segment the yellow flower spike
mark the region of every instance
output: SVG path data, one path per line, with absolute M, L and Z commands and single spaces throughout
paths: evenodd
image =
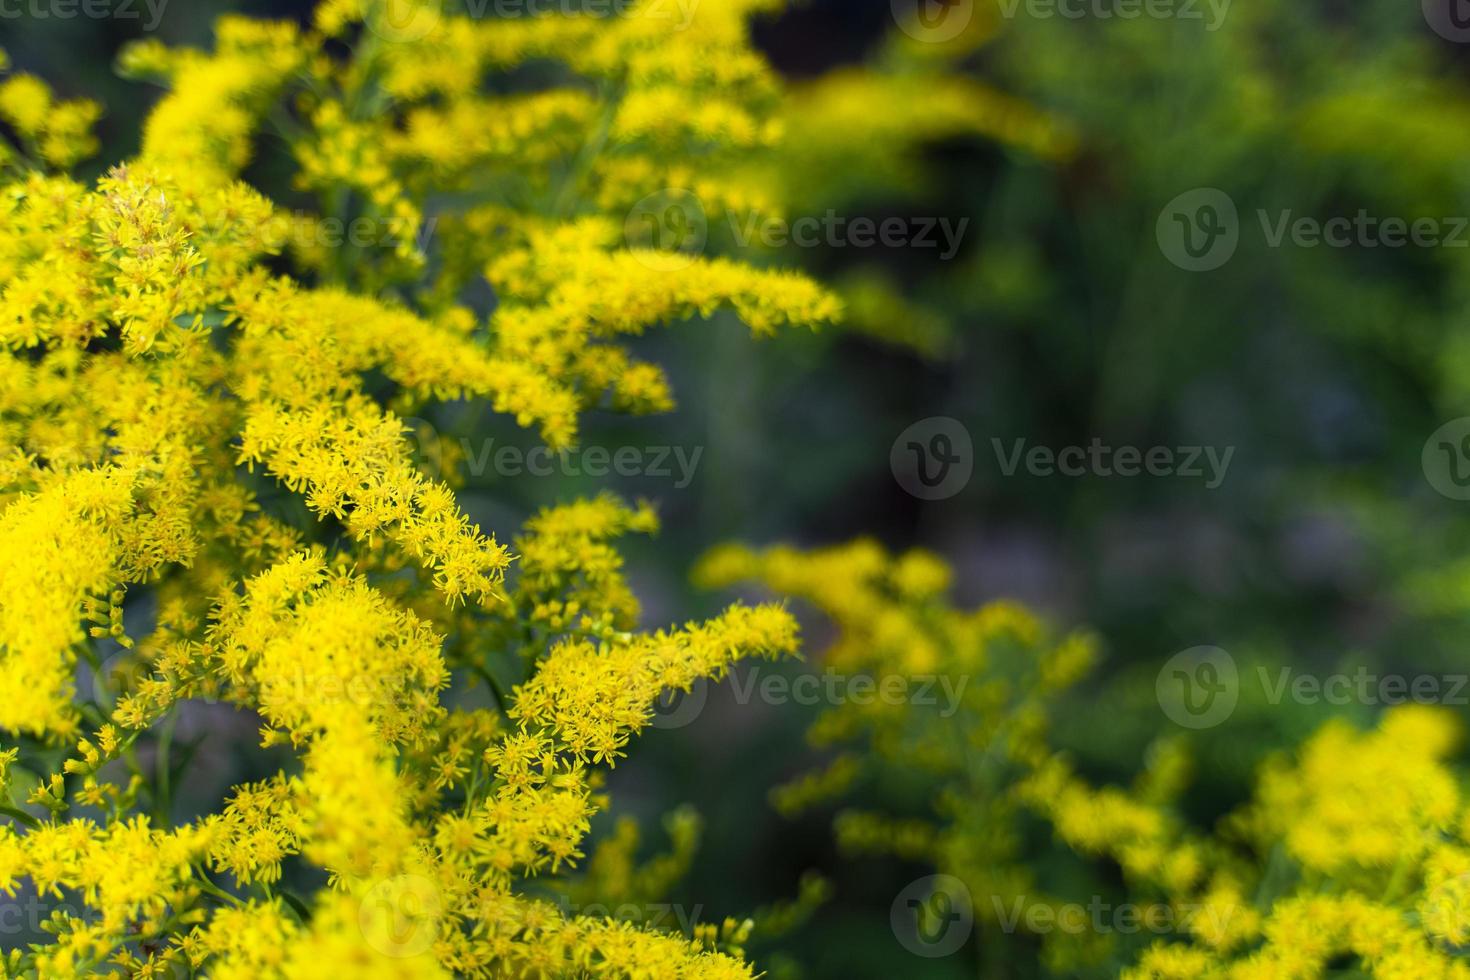
M 660 367 L 634 360 L 620 341 L 651 326 L 732 310 L 757 333 L 834 322 L 841 304 L 809 279 L 700 254 L 672 274 L 626 233 L 628 208 L 663 187 L 688 185 L 703 201 L 747 212 L 774 208 L 771 186 L 743 172 L 744 156 L 779 139 L 777 80 L 749 43 L 746 17 L 770 4 L 732 2 L 673 23 L 648 3 L 619 16 L 469 21 L 430 3 L 323 2 L 310 34 L 291 24 L 222 18 L 212 51 L 134 44 L 120 58 L 124 72 L 159 79 L 169 90 L 147 117 L 140 154 L 93 184 L 18 170 L 12 163 L 64 168 L 90 150 L 95 105 L 61 101 L 25 75 L 0 82 L 0 119 L 19 140 L 0 184 L 0 547 L 28 558 L 0 569 L 0 727 L 73 752 L 28 795 L 36 806 L 0 832 L 0 891 L 29 887 L 87 906 L 53 921 L 54 940 L 6 960 L 13 973 L 160 975 L 185 963 L 214 977 L 517 975 L 752 977 L 738 950 L 753 933 L 738 916 L 717 933 L 721 953 L 655 929 L 579 916 L 516 895 L 528 876 L 562 877 L 591 851 L 591 817 L 609 804 L 602 771 L 649 722 L 656 697 L 725 674 L 738 657 L 792 655 L 796 623 L 780 606 L 735 607 L 709 622 L 645 633 L 616 539 L 657 529 L 653 508 L 603 496 L 542 511 L 514 537 L 520 561 L 474 523 L 453 491 L 464 454 L 433 429 L 418 413 L 430 400 L 483 400 L 559 450 L 574 447 L 582 410 L 664 411 L 674 398 Z M 214 814 L 167 830 L 182 753 L 170 727 L 184 701 L 222 701 L 260 719 L 260 743 L 298 756 L 284 771 L 232 788 Z M 274 151 L 269 125 L 289 144 L 299 186 L 320 192 L 322 216 L 288 212 L 238 180 L 254 154 Z M 691 820 L 678 821 L 671 854 L 626 869 L 627 889 L 654 888 L 678 875 L 693 849 Z M 552 58 L 567 67 L 556 87 L 491 96 L 480 77 Z M 440 703 L 450 677 L 475 671 L 494 691 L 481 708 Z M 462 291 L 488 268 L 501 295 L 493 314 L 471 313 Z M 304 897 L 280 888 L 296 863 L 325 871 L 329 886 Z M 918 559 L 892 585 L 917 599 L 942 587 Z M 366 219 L 367 241 L 331 244 L 326 221 Z M 526 192 L 484 198 L 486 186 L 508 178 Z M 5 752 L 0 767 L 38 765 L 26 752 Z M 292 494 L 321 521 L 301 521 Z

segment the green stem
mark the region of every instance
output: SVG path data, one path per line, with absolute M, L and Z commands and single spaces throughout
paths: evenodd
M 245 904 L 242 900 L 218 887 L 207 876 L 201 868 L 197 873 L 196 881 L 204 893 L 233 906 L 241 906 Z
M 171 784 L 170 752 L 178 713 L 172 711 L 166 718 L 160 734 L 155 756 L 156 787 L 154 795 L 155 815 L 160 827 L 171 827 L 172 793 Z
M 292 912 L 299 921 L 304 924 L 311 916 L 305 903 L 295 895 L 281 888 L 277 893 L 284 903 Z
M 496 706 L 502 715 L 507 715 L 507 697 L 490 671 L 483 664 L 475 663 L 470 665 L 472 670 L 486 682 L 496 702 Z
M 1381 900 L 1384 905 L 1392 905 L 1398 897 L 1411 871 L 1411 863 L 1406 854 L 1400 857 L 1393 870 Z
M 620 85 L 611 91 L 604 85 L 599 93 L 603 97 L 605 105 L 596 130 L 579 151 L 577 157 L 560 184 L 552 208 L 552 215 L 556 217 L 568 217 L 581 187 L 607 144 L 612 124 L 622 100 L 622 89 Z
M 31 815 L 16 807 L 5 805 L 0 805 L 0 816 L 8 817 L 31 829 L 40 827 L 40 821 Z

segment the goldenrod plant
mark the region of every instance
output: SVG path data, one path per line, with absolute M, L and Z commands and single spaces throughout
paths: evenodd
M 630 864 L 634 830 L 621 829 L 581 878 L 591 818 L 609 805 L 602 776 L 649 721 L 658 695 L 724 674 L 737 659 L 796 654 L 797 626 L 780 604 L 736 605 L 708 620 L 649 631 L 625 577 L 616 539 L 656 529 L 654 510 L 606 495 L 548 508 L 518 532 L 478 527 L 456 501 L 452 473 L 417 467 L 404 421 L 429 400 L 482 400 L 560 449 L 576 444 L 579 414 L 594 407 L 640 413 L 671 408 L 673 393 L 658 366 L 634 360 L 617 338 L 730 308 L 757 334 L 834 323 L 840 302 L 804 276 L 678 250 L 623 220 L 633 205 L 696 169 L 705 192 L 763 207 L 729 166 L 779 140 L 777 80 L 748 45 L 746 19 L 765 3 L 702 4 L 686 23 L 652 2 L 618 16 L 476 21 L 417 0 L 327 0 L 308 26 L 224 17 L 211 50 L 176 50 L 148 40 L 123 53 L 123 72 L 167 87 L 144 127 L 140 153 L 85 183 L 66 171 L 94 149 L 95 103 L 58 100 L 40 79 L 17 73 L 0 82 L 0 115 L 12 136 L 0 159 L 0 336 L 4 342 L 0 541 L 0 714 L 8 792 L 0 838 L 0 889 L 58 899 L 45 942 L 6 952 L 10 975 L 752 977 L 740 948 L 753 923 L 682 929 L 578 913 L 568 894 L 655 896 L 687 862 L 698 826 L 688 815 L 671 823 L 674 853 L 642 871 Z M 211 814 L 175 823 L 171 797 L 186 763 L 171 736 L 181 707 L 203 699 L 249 711 L 276 771 L 230 789 Z M 301 200 L 274 202 L 241 179 L 245 167 L 285 145 Z M 459 301 L 468 283 L 489 281 L 498 303 L 486 316 Z M 316 871 L 314 892 L 284 887 L 282 866 Z M 458 696 L 472 681 L 488 699 Z
M 981 923 L 997 929 L 1013 910 L 1024 919 L 1032 905 L 1053 905 L 1028 865 L 1021 826 L 1024 808 L 1048 805 L 1049 795 L 1036 789 L 1036 781 L 1065 764 L 1048 748 L 1047 717 L 1056 697 L 1087 675 L 1097 655 L 1097 639 L 1083 632 L 1057 637 L 1036 615 L 1015 602 L 1001 601 L 962 611 L 950 602 L 951 570 L 938 556 L 918 550 L 894 556 L 870 539 L 807 553 L 783 546 L 757 551 L 735 544 L 710 551 L 695 572 L 700 583 L 711 588 L 755 581 L 781 595 L 806 600 L 830 619 L 837 635 L 819 659 L 826 669 L 873 686 L 871 696 L 842 698 L 822 712 L 807 733 L 811 748 L 831 756 L 822 766 L 772 790 L 771 803 L 787 817 L 873 787 L 887 790 L 881 800 L 905 807 L 899 813 L 849 806 L 837 811 L 833 824 L 839 850 L 853 860 L 895 859 L 929 865 L 963 885 L 959 899 Z M 1129 818 L 1123 799 L 1099 799 L 1091 824 L 1102 841 Z M 1048 935 L 1048 958 L 1063 963 L 1068 953 L 1057 944 L 1078 939 L 1072 932 Z M 1001 935 L 985 938 L 993 967 L 1001 963 Z M 1148 858 L 1153 866 L 1165 860 L 1157 853 Z
M 1242 668 L 1291 664 L 1298 635 L 1356 667 L 1328 615 L 1287 616 L 1278 564 L 1314 587 L 1353 562 L 1353 548 L 1302 557 L 1273 532 L 1313 505 L 1364 531 L 1397 606 L 1373 613 L 1379 652 L 1400 635 L 1452 637 L 1426 655 L 1457 664 L 1468 569 L 1443 500 L 1464 501 L 1470 419 L 1430 438 L 1417 492 L 1396 467 L 1319 467 L 1302 447 L 1368 416 L 1367 431 L 1464 395 L 1464 331 L 1445 315 L 1463 252 L 1413 253 L 1394 277 L 1347 275 L 1357 252 L 1283 251 L 1270 222 L 1213 271 L 1177 265 L 1155 223 L 1192 187 L 1263 211 L 1296 179 L 1337 197 L 1419 217 L 1459 208 L 1466 100 L 1401 11 L 1334 12 L 1333 22 L 1304 6 L 1205 4 L 1196 34 L 1165 18 L 1050 19 L 1046 3 L 883 3 L 883 29 L 861 56 L 786 77 L 756 41 L 785 0 L 639 0 L 558 8 L 435 0 L 321 0 L 293 22 L 222 16 L 209 42 L 170 45 L 154 32 L 122 48 L 116 71 L 147 112 L 136 134 L 118 134 L 117 104 L 0 59 L 0 885 L 0 967 L 6 976 L 611 978 L 666 980 L 885 974 L 1251 980 L 1328 977 L 1470 978 L 1470 798 L 1452 704 L 1265 712 L 1247 683 L 1233 719 L 1182 729 L 1154 684 L 1154 638 L 1239 628 Z M 695 542 L 697 597 L 679 593 L 686 561 L 662 538 L 663 579 L 636 560 L 670 514 L 612 481 L 567 494 L 481 481 L 490 425 L 518 430 L 549 459 L 578 451 L 612 417 L 634 432 L 684 398 L 714 431 L 742 430 L 742 417 L 722 360 L 762 356 L 805 378 L 832 370 L 807 426 L 789 425 L 787 400 L 740 439 L 759 450 L 825 512 L 840 497 L 884 512 L 886 543 L 906 517 L 954 536 L 954 549 L 892 548 L 832 517 L 817 528 L 753 527 Z M 1202 500 L 1083 473 L 1080 492 L 984 466 L 985 442 L 1029 433 L 1200 443 L 1247 415 L 1296 430 L 1241 493 Z M 840 411 L 872 424 L 887 397 L 975 419 L 970 496 L 926 497 L 870 451 L 820 445 Z M 1021 518 L 1040 511 L 1083 584 L 1048 607 L 1018 576 L 969 584 L 977 522 Z M 761 729 L 773 751 L 721 756 L 661 713 L 671 701 L 791 676 L 828 687 L 816 716 L 750 704 L 715 737 Z M 1318 318 L 1309 348 L 1325 360 L 1393 362 L 1369 397 L 1310 400 L 1321 367 L 1265 386 L 1261 360 L 1294 363 L 1275 323 Z M 921 206 L 937 213 L 898 224 L 939 244 L 921 258 L 796 241 L 793 225 Z M 626 778 L 659 743 L 698 755 L 699 781 L 729 814 L 681 805 Z M 651 328 L 714 332 L 735 322 L 692 386 Z M 1239 518 L 1235 530 L 1147 552 L 1134 516 L 1160 499 L 1164 537 Z M 846 477 L 874 469 L 893 497 L 851 492 Z M 803 460 L 764 438 L 781 424 Z M 750 478 L 761 511 L 786 505 Z M 1216 383 L 1239 360 L 1248 382 Z
M 927 915 L 961 916 L 978 924 L 982 976 L 999 976 L 1035 960 L 1054 976 L 1120 976 L 1133 980 L 1304 978 L 1352 973 L 1390 978 L 1470 977 L 1462 953 L 1470 934 L 1470 814 L 1463 791 L 1464 771 L 1452 767 L 1464 731 L 1449 709 L 1417 705 L 1393 708 L 1367 733 L 1342 720 L 1327 723 L 1296 751 L 1277 753 L 1262 765 L 1253 799 L 1211 829 L 1195 826 L 1180 805 L 1196 775 L 1186 744 L 1168 736 L 1153 744 L 1146 767 L 1129 787 L 1093 785 L 1047 735 L 1058 697 L 1093 669 L 1098 641 L 1086 633 L 1055 637 L 1035 615 L 1009 601 L 956 610 L 948 597 L 951 570 L 935 556 L 918 550 L 894 557 L 871 540 L 815 551 L 726 545 L 709 553 L 697 573 L 712 588 L 750 581 L 808 602 L 836 627 L 831 647 L 819 656 L 831 669 L 872 682 L 872 696 L 845 699 L 825 710 L 808 732 L 809 745 L 829 758 L 823 766 L 771 791 L 771 803 L 787 816 L 863 793 L 906 808 L 896 814 L 845 805 L 832 818 L 838 849 L 853 861 L 894 860 L 928 866 L 940 874 L 917 908 L 919 933 Z M 1100 895 L 1054 885 L 1059 857 L 1037 839 L 1037 819 L 1066 854 L 1094 865 Z
M 1377 977 L 1465 977 L 1469 970 L 1461 954 L 1470 929 L 1470 865 L 1461 774 L 1449 764 L 1464 734 L 1458 720 L 1446 709 L 1413 705 L 1389 710 L 1374 730 L 1362 733 L 1343 721 L 1328 723 L 1295 752 L 1270 760 L 1262 769 L 1254 800 L 1222 821 L 1214 841 L 1230 861 L 1209 867 L 1211 885 L 1201 899 L 1204 914 L 1189 943 L 1156 943 L 1125 976 L 1131 978 L 1229 977 L 1233 978 L 1321 976 L 1337 968 L 1358 969 Z

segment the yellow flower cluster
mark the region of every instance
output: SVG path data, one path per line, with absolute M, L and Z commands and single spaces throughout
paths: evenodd
M 1060 902 L 1037 883 L 1020 840 L 1024 812 L 1053 796 L 1026 790 L 1062 762 L 1046 747 L 1047 709 L 1054 699 L 1086 674 L 1096 657 L 1096 643 L 1087 633 L 1051 638 L 1042 622 L 1019 604 L 997 601 L 972 610 L 955 609 L 948 599 L 951 570 L 933 554 L 917 550 L 893 557 L 874 541 L 863 541 L 805 552 L 779 545 L 759 552 L 735 544 L 710 551 L 696 571 L 696 580 L 709 587 L 756 580 L 780 594 L 806 599 L 831 620 L 837 632 L 822 658 L 825 666 L 848 678 L 867 677 L 884 697 L 834 699 L 807 733 L 815 749 L 842 749 L 825 766 L 774 790 L 771 802 L 787 816 L 888 779 L 922 776 L 927 815 L 916 817 L 849 809 L 837 812 L 833 825 L 842 851 L 855 855 L 887 855 L 930 864 L 963 882 L 975 901 L 974 916 L 998 927 L 999 910 L 1026 918 L 1034 907 L 1054 908 Z M 1068 807 L 1079 826 L 1103 842 L 1136 840 L 1150 829 L 1150 815 L 1102 798 L 1084 812 Z M 1051 949 L 1076 938 L 1059 930 L 1043 937 L 1052 958 L 1064 962 L 1065 953 Z
M 1053 698 L 1088 671 L 1095 647 L 1083 633 L 1050 643 L 1040 622 L 1018 606 L 999 602 L 965 614 L 947 603 L 948 568 L 920 551 L 893 558 L 871 541 L 806 552 L 726 546 L 710 553 L 695 574 L 707 586 L 754 580 L 815 605 L 837 627 L 825 664 L 844 672 L 908 678 L 937 674 L 965 692 L 942 719 L 918 703 L 839 703 L 827 709 L 808 733 L 815 748 L 844 747 L 823 767 L 775 790 L 772 801 L 784 813 L 799 812 L 886 778 L 913 780 L 916 767 L 931 774 L 928 816 L 899 816 L 850 809 L 838 812 L 833 825 L 843 850 L 928 863 L 964 884 L 976 921 L 1004 931 L 1040 924 L 1043 963 L 1058 973 L 1097 970 L 1111 961 L 1127 980 L 1315 978 L 1341 967 L 1380 977 L 1470 977 L 1460 954 L 1470 936 L 1470 803 L 1449 760 L 1461 741 L 1459 725 L 1445 709 L 1414 706 L 1392 709 L 1367 733 L 1339 720 L 1325 725 L 1296 752 L 1262 767 L 1254 800 L 1222 821 L 1214 835 L 1194 829 L 1176 805 L 1188 784 L 1190 761 L 1180 741 L 1157 741 L 1146 769 L 1130 788 L 1090 786 L 1067 756 L 1047 746 L 1047 708 Z M 1139 929 L 1089 920 L 1084 907 L 1101 896 L 1072 896 L 1049 889 L 1024 830 L 1028 815 L 1043 818 L 1066 850 L 1120 870 L 1134 911 L 1154 927 Z M 1140 949 L 1138 931 L 1157 939 Z
M 1329 722 L 1292 757 L 1271 763 L 1261 773 L 1255 801 L 1223 822 L 1210 864 L 1217 883 L 1236 875 L 1241 886 L 1209 896 L 1225 929 L 1196 931 L 1194 945 L 1156 944 L 1124 975 L 1132 979 L 1197 977 L 1246 978 L 1322 976 L 1330 965 L 1345 964 L 1377 977 L 1466 977 L 1470 970 L 1457 954 L 1470 934 L 1468 803 L 1447 760 L 1458 746 L 1461 729 L 1451 714 L 1440 708 L 1409 706 L 1389 710 L 1375 730 L 1361 734 L 1342 722 Z M 1230 847 L 1245 844 L 1260 857 L 1261 868 L 1223 860 Z
M 607 398 L 619 409 L 635 412 L 664 411 L 673 405 L 667 382 L 658 366 L 632 361 L 621 348 L 601 342 L 604 338 L 641 332 L 649 325 L 711 314 L 728 305 L 757 333 L 768 333 L 787 325 L 815 325 L 835 320 L 841 310 L 835 299 L 810 281 L 795 274 L 758 270 L 723 259 L 688 258 L 643 250 L 610 251 L 619 230 L 606 220 L 589 219 L 548 232 L 530 232 L 526 245 L 493 263 L 487 273 L 505 302 L 496 321 L 502 350 L 515 361 L 536 366 L 557 384 L 574 393 L 583 405 L 592 406 Z M 549 440 L 557 435 L 542 429 Z
M 124 50 L 121 63 L 125 73 L 167 81 L 172 93 L 157 105 L 144 125 L 142 159 L 166 167 L 177 180 L 198 182 L 200 186 L 219 185 L 240 171 L 250 159 L 252 134 L 286 82 L 304 66 L 308 50 L 291 24 L 254 21 L 238 17 L 223 17 L 216 26 L 217 46 L 213 53 L 191 50 L 167 51 L 159 42 L 144 42 Z
M 635 866 L 631 824 L 593 850 L 591 817 L 610 804 L 600 775 L 650 721 L 659 696 L 723 674 L 741 657 L 795 654 L 797 625 L 780 605 L 736 606 L 704 623 L 645 631 L 615 542 L 658 525 L 651 507 L 605 496 L 548 507 L 503 546 L 460 505 L 453 453 L 426 472 L 407 437 L 416 411 L 430 401 L 483 400 L 558 448 L 574 446 L 583 410 L 664 411 L 673 399 L 659 367 L 634 361 L 617 340 L 652 327 L 732 311 L 757 333 L 834 322 L 839 301 L 805 277 L 635 242 L 621 224 L 631 204 L 697 172 L 702 192 L 755 207 L 763 192 L 735 164 L 778 139 L 779 86 L 748 40 L 747 18 L 771 3 L 700 5 L 689 24 L 661 16 L 662 4 L 635 5 L 622 16 L 470 20 L 418 0 L 328 0 L 309 27 L 225 17 L 208 52 L 141 43 L 122 54 L 124 72 L 167 87 L 145 123 L 140 154 L 90 185 L 58 173 L 92 150 L 93 104 L 60 102 L 28 75 L 0 81 L 0 229 L 0 551 L 21 557 L 0 567 L 0 766 L 36 776 L 0 801 L 0 891 L 28 888 L 73 904 L 45 923 L 51 941 L 6 954 L 6 974 L 252 977 L 753 977 L 740 949 L 755 927 L 745 919 L 691 931 L 580 914 L 532 894 L 639 900 L 666 890 L 691 860 L 698 822 L 677 814 L 671 855 Z M 249 711 L 276 765 L 233 787 L 207 815 L 175 825 L 174 788 L 189 772 L 173 728 L 202 699 Z M 288 211 L 240 179 L 267 131 L 286 142 L 297 188 L 315 195 L 319 211 Z M 530 63 L 560 65 L 543 89 L 505 94 L 504 76 Z
M 58 170 L 64 170 L 97 151 L 97 143 L 91 131 L 101 112 L 101 106 L 89 100 L 58 100 L 44 82 L 31 75 L 17 74 L 0 81 L 0 120 L 10 126 L 20 139 L 20 146 L 0 145 L 0 167 L 19 167 L 27 161 Z M 8 66 L 8 58 L 0 48 L 0 74 L 4 74 Z
M 773 656 L 797 652 L 795 623 L 781 608 L 773 606 L 750 608 L 736 606 L 712 622 L 608 644 L 600 651 L 585 642 L 566 643 L 553 648 L 531 680 L 517 690 L 513 716 L 524 725 L 556 731 L 559 743 L 575 758 L 597 762 L 613 762 L 628 738 L 651 721 L 654 699 L 664 690 L 688 691 L 696 679 L 722 679 L 735 654 Z

